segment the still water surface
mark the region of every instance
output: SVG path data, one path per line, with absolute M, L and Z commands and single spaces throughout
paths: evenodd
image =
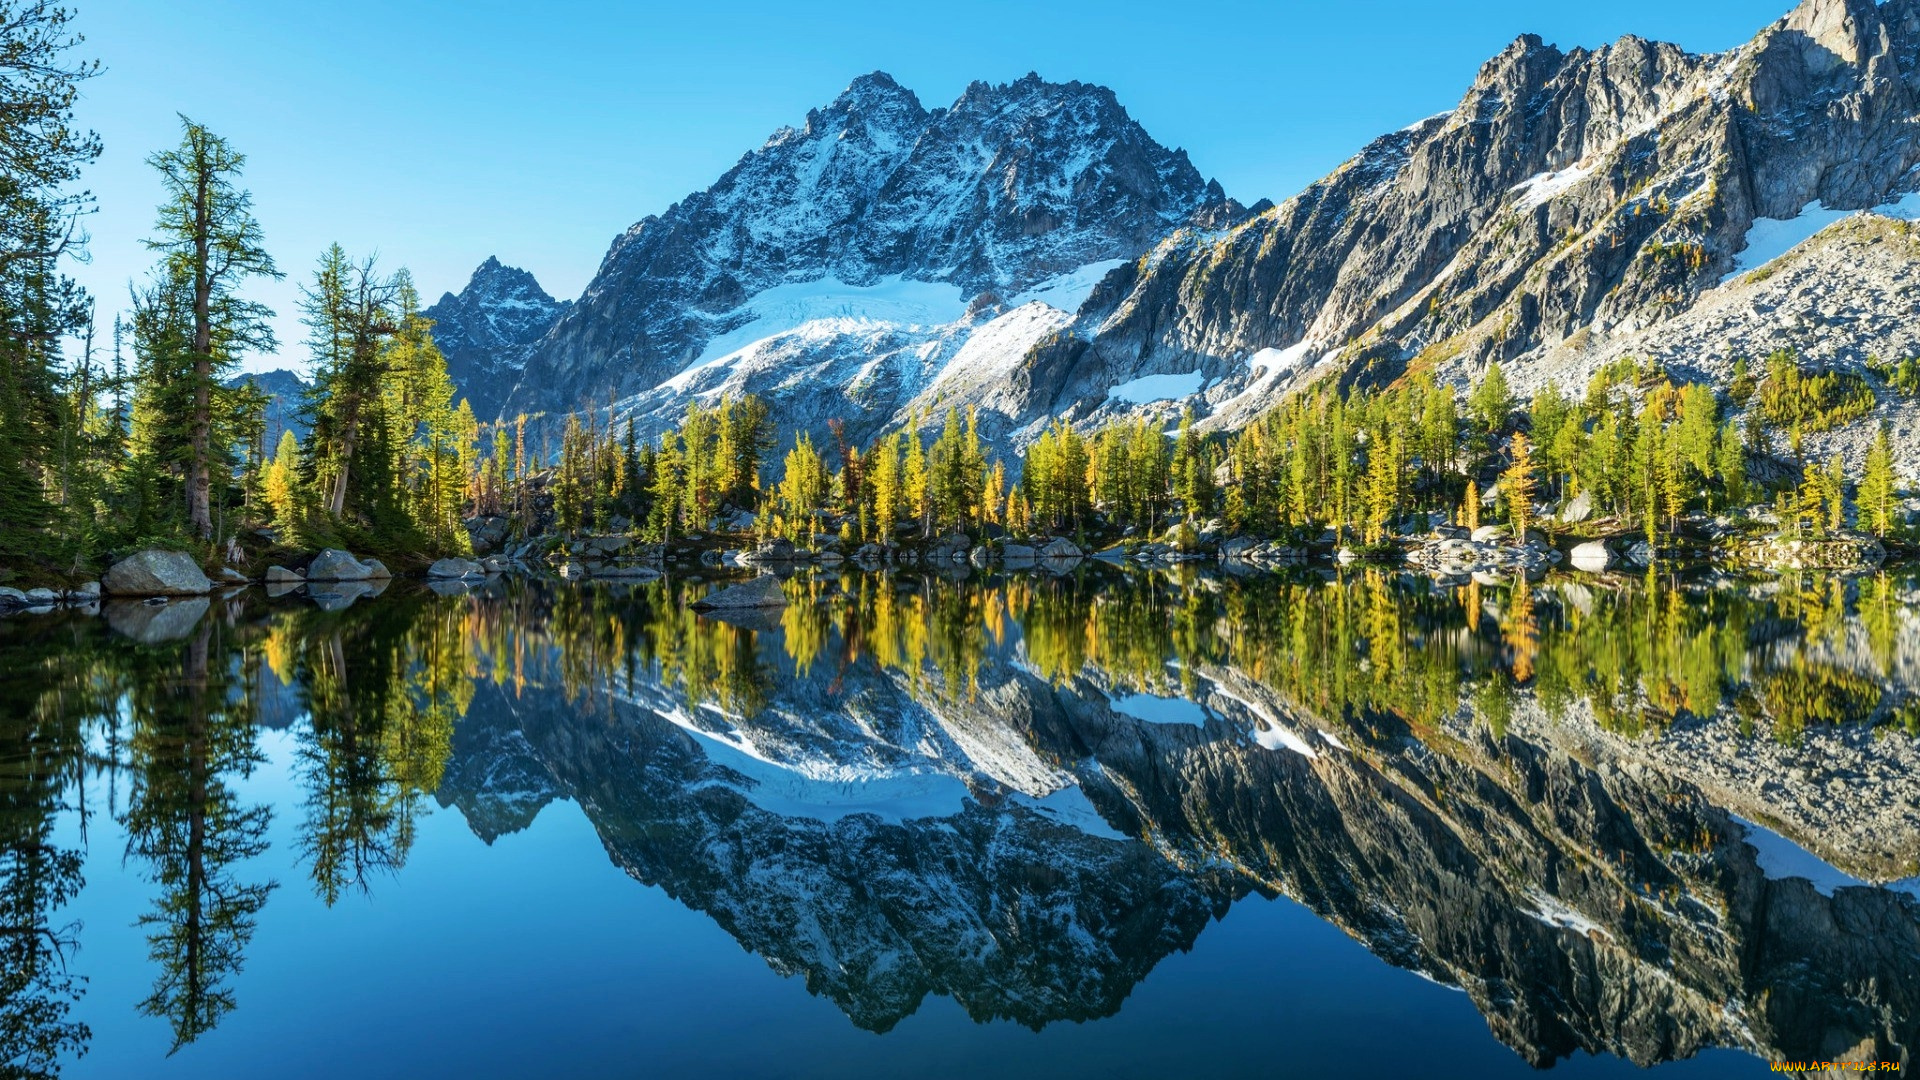
M 1442 591 L 1381 576 L 1252 580 L 1088 570 L 1067 578 L 826 577 L 789 581 L 789 608 L 737 626 L 686 612 L 697 581 L 609 587 L 510 581 L 447 597 L 399 583 L 381 596 L 220 600 L 0 621 L 0 899 L 7 927 L 0 1037 L 14 1069 L 67 1076 L 1269 1076 L 1341 1071 L 1411 1075 L 1745 1076 L 1776 1058 L 1904 1056 L 1920 1037 L 1920 784 L 1913 783 L 1920 631 L 1912 581 L 1554 581 Z

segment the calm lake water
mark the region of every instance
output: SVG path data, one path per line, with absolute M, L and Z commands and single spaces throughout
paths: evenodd
M 1092 565 L 1069 577 L 813 576 L 788 581 L 789 607 L 736 624 L 693 616 L 684 605 L 712 584 L 581 585 L 512 580 L 449 596 L 397 582 L 382 595 L 261 596 L 0 619 L 1 1031 L 9 1074 L 85 1077 L 1234 1076 L 1349 1075 L 1757 1076 L 1771 1059 L 1909 1058 L 1920 1030 L 1920 582 L 1898 577 L 1770 581 L 1569 578 L 1444 590 L 1378 573 L 1238 579 L 1210 572 L 1132 573 Z

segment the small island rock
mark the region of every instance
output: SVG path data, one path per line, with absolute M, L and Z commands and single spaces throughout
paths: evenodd
M 690 605 L 697 611 L 707 611 L 777 607 L 784 606 L 788 601 L 777 577 L 769 575 L 755 578 L 751 581 L 719 590 Z

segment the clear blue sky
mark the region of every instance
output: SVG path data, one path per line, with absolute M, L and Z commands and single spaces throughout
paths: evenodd
M 949 104 L 972 79 L 1007 82 L 1027 72 L 1106 84 L 1161 143 L 1186 148 L 1198 168 L 1243 201 L 1286 198 L 1377 135 L 1453 106 L 1480 64 L 1523 31 L 1567 47 L 1598 45 L 1630 32 L 1706 52 L 1734 46 L 1786 11 L 1790 0 L 1627 0 L 1549 5 L 1530 0 L 1213 3 L 739 3 L 261 2 L 257 0 L 70 0 L 106 72 L 88 86 L 81 119 L 103 135 L 107 154 L 88 179 L 102 206 L 91 222 L 94 262 L 79 272 L 108 312 L 124 305 L 127 280 L 144 274 L 157 186 L 144 157 L 177 139 L 181 112 L 225 135 L 250 158 L 247 177 L 270 246 L 290 280 L 254 291 L 278 310 L 284 360 L 302 359 L 294 285 L 329 241 L 411 268 L 428 302 L 459 286 L 488 254 L 530 269 L 556 297 L 578 296 L 616 232 L 709 183 L 781 124 L 796 124 L 862 72 L 885 69 L 932 107 Z

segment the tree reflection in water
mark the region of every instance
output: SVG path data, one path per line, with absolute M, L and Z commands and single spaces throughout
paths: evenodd
M 155 975 L 141 1009 L 170 1023 L 178 1050 L 239 1005 L 234 978 L 276 883 L 258 870 L 274 812 L 292 813 L 299 859 L 325 905 L 403 871 L 430 799 L 458 806 L 483 839 L 524 825 L 545 798 L 580 800 L 618 864 L 688 904 L 875 1031 L 888 1029 L 930 993 L 951 994 L 978 1018 L 1044 1024 L 1110 1015 L 1155 964 L 1247 892 L 1292 895 L 1390 961 L 1467 989 L 1501 1039 L 1541 1064 L 1580 1048 L 1652 1063 L 1727 1044 L 1789 1057 L 1833 1057 L 1859 1048 L 1896 1058 L 1917 1038 L 1912 903 L 1880 889 L 1824 894 L 1762 874 L 1741 829 L 1665 741 L 1673 728 L 1732 723 L 1749 754 L 1871 727 L 1894 762 L 1907 762 L 1919 723 L 1920 629 L 1910 580 L 1787 579 L 1761 587 L 1665 580 L 1490 581 L 1452 590 L 1370 569 L 1334 578 L 1126 572 L 1089 567 L 1065 576 L 806 574 L 785 583 L 789 606 L 754 625 L 698 617 L 686 605 L 709 585 L 677 580 L 628 587 L 500 581 L 473 595 L 442 597 L 404 589 L 340 610 L 238 601 L 95 621 L 0 622 L 7 671 L 0 724 L 0 1045 L 10 1072 L 43 1075 L 87 1045 L 75 931 L 58 914 L 81 888 L 82 853 L 52 843 L 61 815 L 86 816 L 85 777 L 105 777 L 127 839 L 127 865 L 157 890 L 143 926 Z M 965 797 L 935 817 L 807 810 L 805 776 L 951 778 Z M 236 786 L 260 765 L 259 724 L 292 719 L 299 806 L 251 805 Z M 1885 836 L 1856 865 L 1891 878 L 1912 837 Z M 1129 700 L 1187 698 L 1193 723 L 1150 723 Z M 1041 804 L 1072 787 L 1103 821 L 1075 826 Z M 509 775 L 524 786 L 509 806 L 494 789 Z

